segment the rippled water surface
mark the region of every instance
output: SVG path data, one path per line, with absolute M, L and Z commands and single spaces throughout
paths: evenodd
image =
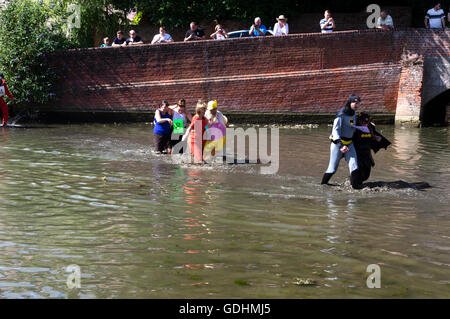
M 260 165 L 198 165 L 173 163 L 169 157 L 152 154 L 152 127 L 144 124 L 128 125 L 71 125 L 2 130 L 0 138 L 0 297 L 5 298 L 288 298 L 450 297 L 450 289 L 449 128 L 403 129 L 391 126 L 381 127 L 384 135 L 394 143 L 390 148 L 375 155 L 376 164 L 369 182 L 427 182 L 433 187 L 421 190 L 408 187 L 378 187 L 352 191 L 345 182 L 349 174 L 344 161 L 332 181 L 339 186 L 320 186 L 319 182 L 328 162 L 330 127 L 299 129 L 280 129 L 280 168 L 276 175 L 260 174 Z M 381 289 L 366 288 L 368 264 L 378 264 L 381 268 Z M 81 288 L 68 290 L 66 266 L 77 264 L 81 270 Z M 305 286 L 295 285 L 297 278 L 314 280 L 317 285 Z

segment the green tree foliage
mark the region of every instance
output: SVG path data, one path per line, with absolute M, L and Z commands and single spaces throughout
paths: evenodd
M 143 11 L 144 15 L 151 24 L 162 25 L 173 27 L 187 26 L 192 21 L 201 22 L 215 19 L 219 20 L 228 19 L 233 19 L 245 21 L 252 21 L 254 17 L 259 16 L 263 19 L 272 20 L 281 13 L 301 11 L 302 3 L 297 1 L 287 0 L 278 0 L 275 6 L 273 1 L 267 0 L 261 0 L 256 3 L 237 0 L 173 0 L 169 1 L 165 0 L 150 1 L 142 0 L 137 0 L 136 5 L 139 11 Z
M 126 15 L 135 5 L 135 0 L 45 0 L 16 0 L 8 2 L 4 9 L 0 11 L 0 72 L 4 73 L 8 84 L 15 97 L 15 104 L 39 104 L 47 102 L 56 97 L 52 87 L 56 81 L 55 73 L 45 65 L 45 56 L 51 51 L 76 47 L 86 47 L 93 46 L 95 33 L 104 34 L 114 34 L 119 27 L 127 23 Z M 67 8 L 71 4 L 79 5 L 80 21 L 80 26 L 69 28 L 68 20 L 75 22 L 74 11 Z
M 14 94 L 16 103 L 44 103 L 53 97 L 52 86 L 54 79 L 51 71 L 45 67 L 45 54 L 50 51 L 68 48 L 70 44 L 64 35 L 62 14 L 61 9 L 56 6 L 32 0 L 14 0 L 9 3 L 4 10 L 0 12 L 0 69 L 5 75 L 8 84 Z
M 67 10 L 70 4 L 74 4 L 78 6 L 80 11 L 80 27 L 72 29 L 71 37 L 78 47 L 92 47 L 96 45 L 94 42 L 96 38 L 101 38 L 107 35 L 113 35 L 118 30 L 129 24 L 126 16 L 136 5 L 136 0 L 60 0 L 56 2 Z M 72 12 L 69 12 L 69 18 Z
M 263 21 L 273 21 L 275 17 L 281 14 L 292 17 L 303 13 L 324 12 L 327 8 L 333 12 L 362 12 L 370 3 L 375 3 L 381 6 L 408 6 L 412 8 L 413 12 L 413 22 L 414 26 L 423 27 L 423 18 L 427 9 L 431 8 L 436 1 L 432 0 L 319 0 L 312 1 L 306 0 L 279 0 L 275 1 L 271 0 L 248 1 L 236 0 L 157 0 L 153 1 L 143 0 L 136 0 L 136 5 L 139 10 L 143 12 L 145 18 L 152 24 L 164 25 L 168 27 L 173 27 L 188 26 L 190 21 L 204 22 L 208 22 L 216 19 L 220 21 L 223 19 L 234 19 L 251 23 L 254 17 L 259 16 Z M 441 3 L 446 11 L 448 8 L 448 0 L 441 1 Z

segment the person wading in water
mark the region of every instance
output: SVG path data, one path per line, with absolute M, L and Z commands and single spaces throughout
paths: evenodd
M 8 118 L 9 114 L 7 105 L 3 98 L 4 95 L 6 95 L 11 99 L 13 99 L 13 97 L 9 90 L 5 80 L 4 77 L 3 73 L 0 73 L 0 109 L 3 115 L 2 126 L 5 127 L 7 126 Z
M 333 128 L 330 137 L 330 158 L 328 167 L 322 179 L 321 184 L 328 184 L 329 180 L 337 170 L 339 165 L 340 160 L 344 157 L 349 166 L 351 186 L 355 189 L 360 189 L 362 184 L 358 167 L 356 151 L 352 142 L 352 138 L 355 131 L 356 118 L 355 111 L 358 110 L 361 100 L 359 96 L 352 94 L 349 97 L 345 106 L 337 112 L 336 117 L 333 123 Z

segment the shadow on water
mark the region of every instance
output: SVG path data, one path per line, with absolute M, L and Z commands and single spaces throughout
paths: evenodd
M 364 183 L 363 186 L 365 188 L 367 187 L 371 189 L 376 188 L 400 189 L 408 189 L 423 190 L 428 188 L 432 188 L 432 186 L 426 182 L 420 182 L 410 183 L 401 180 L 389 182 L 381 181 Z

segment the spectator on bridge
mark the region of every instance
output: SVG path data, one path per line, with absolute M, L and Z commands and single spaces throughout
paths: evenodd
M 199 28 L 195 22 L 191 22 L 190 25 L 190 29 L 186 32 L 184 40 L 186 43 L 186 41 L 205 40 L 205 35 L 204 31 L 200 28 Z
M 445 27 L 445 16 L 444 11 L 440 8 L 440 3 L 436 3 L 434 7 L 428 10 L 425 16 L 425 27 L 429 29 L 444 29 Z
M 130 36 L 126 41 L 128 45 L 133 45 L 144 44 L 144 43 L 141 38 L 141 37 L 137 35 L 135 30 L 130 30 L 129 33 Z
M 261 20 L 259 16 L 254 19 L 254 23 L 251 27 L 249 31 L 249 35 L 252 36 L 265 36 L 265 35 L 267 31 L 265 26 L 263 25 Z
M 284 15 L 280 15 L 277 19 L 278 22 L 274 24 L 274 35 L 277 36 L 284 35 L 288 35 L 289 31 L 287 20 Z
M 161 26 L 159 29 L 159 34 L 156 34 L 153 39 L 151 43 L 151 44 L 160 43 L 166 43 L 173 42 L 173 41 L 172 37 L 168 34 L 167 35 L 166 30 L 164 26 Z
M 322 33 L 326 33 L 333 32 L 333 31 L 335 28 L 335 24 L 334 19 L 333 19 L 329 10 L 326 10 L 324 14 L 324 19 L 320 20 L 320 25 L 321 31 Z
M 111 47 L 111 45 L 109 37 L 105 37 L 103 40 L 103 45 L 102 43 L 101 47 Z
M 382 12 L 381 10 L 380 16 L 377 21 L 377 26 L 375 26 L 379 29 L 386 30 L 390 30 L 394 29 L 394 25 L 392 17 L 386 12 L 388 11 L 383 10 Z
M 215 27 L 215 32 L 210 35 L 211 38 L 217 40 L 223 40 L 227 38 L 228 38 L 228 34 L 225 29 L 223 29 L 222 25 L 218 24 Z
M 126 40 L 122 31 L 120 30 L 118 31 L 117 32 L 116 37 L 113 41 L 113 42 L 112 46 L 115 47 L 126 46 L 127 44 Z

